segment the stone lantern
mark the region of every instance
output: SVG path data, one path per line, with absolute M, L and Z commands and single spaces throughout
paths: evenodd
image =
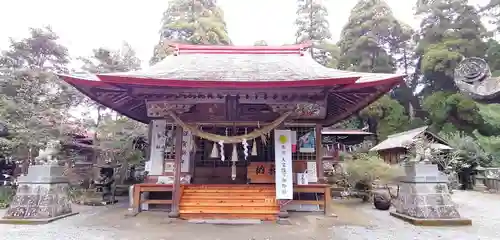
M 474 190 L 483 192 L 488 190 L 484 183 L 485 179 L 486 179 L 484 174 L 486 169 L 480 165 L 476 167 L 476 172 Z

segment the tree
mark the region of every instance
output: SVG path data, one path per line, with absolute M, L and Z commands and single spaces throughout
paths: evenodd
M 470 135 L 476 130 L 487 136 L 498 134 L 500 134 L 500 129 L 493 124 L 488 123 L 480 112 L 479 106 L 476 102 L 460 93 L 453 93 L 438 91 L 424 99 L 423 107 L 429 114 L 429 123 L 431 124 L 431 128 L 436 132 L 451 132 L 460 131 Z
M 146 125 L 108 111 L 105 107 L 93 101 L 89 101 L 86 105 L 90 108 L 97 109 L 97 119 L 91 127 L 94 129 L 94 145 L 101 153 L 95 155 L 97 163 L 102 164 L 106 161 L 117 162 L 122 163 L 122 168 L 120 176 L 123 177 L 129 163 L 136 163 L 143 159 L 142 151 L 136 147 L 135 143 L 137 139 L 143 138 L 147 135 Z M 134 49 L 125 41 L 120 50 L 112 50 L 101 48 L 93 50 L 93 57 L 78 58 L 84 62 L 82 69 L 92 73 L 126 72 L 140 69 L 141 61 L 136 57 Z
M 492 74 L 492 76 L 496 77 L 500 77 L 500 43 L 497 41 L 493 39 L 489 39 L 487 43 L 488 49 L 487 47 L 485 58 L 491 70 Z
M 230 45 L 232 44 L 228 34 L 223 12 L 217 5 L 215 0 L 169 0 L 168 9 L 163 13 L 162 26 L 160 32 L 160 42 L 155 48 L 153 57 L 151 63 L 155 63 L 172 53 L 172 48 L 168 45 L 173 42 L 186 43 L 198 45 Z
M 487 16 L 491 18 L 491 23 L 495 24 L 497 26 L 496 29 L 497 32 L 500 32 L 500 0 L 489 0 L 488 4 L 485 6 L 481 8 L 482 13 L 483 12 L 486 12 Z
M 397 101 L 390 98 L 389 96 L 385 95 L 380 99 L 361 111 L 360 114 L 361 118 L 369 124 L 369 131 L 376 133 L 377 142 L 381 139 L 385 139 L 389 135 L 401 131 L 407 130 L 409 123 L 409 118 L 405 113 L 404 109 Z
M 396 65 L 396 59 L 391 55 L 398 53 L 404 49 L 404 43 L 410 39 L 412 33 L 411 28 L 400 22 L 395 19 L 390 8 L 386 2 L 381 0 L 360 0 L 352 10 L 347 24 L 343 27 L 338 45 L 341 51 L 340 68 L 348 70 L 363 72 L 394 73 Z
M 302 43 L 307 41 L 311 41 L 321 45 L 325 44 L 325 41 L 331 38 L 331 33 L 329 29 L 329 23 L 327 19 L 328 13 L 326 8 L 320 0 L 297 0 L 297 18 L 294 24 L 297 26 L 296 37 L 296 43 Z M 312 58 L 321 64 L 326 66 L 330 63 L 331 55 L 326 48 L 315 46 L 310 52 Z
M 360 0 L 351 11 L 351 14 L 347 23 L 342 29 L 340 41 L 337 44 L 340 49 L 338 67 L 342 69 L 361 72 L 384 73 L 393 73 L 398 65 L 409 69 L 411 64 L 409 49 L 411 45 L 409 42 L 411 38 L 412 32 L 411 28 L 395 19 L 390 8 L 385 1 L 379 0 Z M 401 104 L 386 96 L 381 99 L 362 111 L 358 120 L 350 120 L 362 124 L 367 121 L 370 131 L 377 133 L 379 139 L 383 139 L 388 135 L 405 129 L 409 122 L 405 109 Z M 418 99 L 411 99 L 413 92 L 406 87 L 404 94 L 399 94 L 406 97 L 406 106 L 411 100 L 416 102 L 415 105 L 420 106 Z
M 418 59 L 417 72 L 423 76 L 421 83 L 426 86 L 422 93 L 427 96 L 436 91 L 441 91 L 456 92 L 457 90 L 453 80 L 453 72 L 458 62 L 465 57 L 484 57 L 487 47 L 484 41 L 488 34 L 476 9 L 463 0 L 435 0 L 433 1 L 418 1 L 416 8 L 416 15 L 422 18 L 421 27 L 417 34 L 416 38 L 417 42 L 416 55 Z
M 0 58 L 0 120 L 6 123 L 12 135 L 9 140 L 15 156 L 25 156 L 31 150 L 35 151 L 37 148 L 41 147 L 49 140 L 61 139 L 76 123 L 70 121 L 68 110 L 79 103 L 84 97 L 58 79 L 53 73 L 66 71 L 66 65 L 69 61 L 67 48 L 58 43 L 59 37 L 48 27 L 43 28 L 29 28 L 29 37 L 19 40 L 10 39 L 10 48 L 3 52 Z

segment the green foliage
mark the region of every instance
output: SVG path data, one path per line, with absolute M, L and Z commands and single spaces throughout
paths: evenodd
M 360 182 L 372 183 L 376 180 L 380 181 L 383 185 L 389 183 L 393 181 L 398 177 L 403 175 L 403 171 L 399 165 L 392 165 L 384 162 L 378 155 L 368 154 L 355 154 L 352 159 L 346 160 L 344 164 L 344 168 L 347 174 L 347 178 L 349 183 L 353 186 L 357 183 Z
M 429 119 L 433 130 L 437 132 L 442 130 L 445 125 L 448 130 L 452 126 L 446 125 L 451 123 L 458 130 L 466 132 L 470 134 L 476 129 L 484 127 L 485 122 L 479 111 L 479 107 L 477 103 L 471 99 L 459 93 L 437 92 L 425 98 L 423 103 L 423 107 L 429 114 Z M 450 133 L 450 130 L 446 131 Z
M 338 44 L 341 52 L 339 67 L 342 69 L 364 72 L 393 73 L 395 69 L 396 61 L 405 61 L 402 59 L 395 59 L 393 54 L 400 53 L 406 51 L 413 31 L 410 27 L 400 22 L 394 17 L 390 8 L 385 1 L 379 0 L 360 0 L 352 10 L 348 22 L 344 27 L 341 33 L 341 38 Z
M 473 167 L 478 165 L 478 164 L 484 167 L 488 167 L 491 166 L 492 158 L 482 147 L 476 140 L 476 139 L 462 132 L 452 132 L 454 133 L 442 134 L 441 135 L 453 149 L 451 153 L 453 160 L 457 162 L 455 166 L 457 170 Z
M 96 133 L 94 141 L 94 145 L 101 150 L 97 161 L 119 162 L 125 165 L 138 163 L 144 160 L 143 152 L 136 145 L 138 139 L 147 139 L 147 132 L 146 125 L 110 112 L 108 109 L 92 101 L 87 102 L 87 107 L 97 109 L 98 115 L 98 120 L 87 127 L 94 129 Z M 112 50 L 101 48 L 95 49 L 92 57 L 84 58 L 80 58 L 84 63 L 83 69 L 93 73 L 125 72 L 140 69 L 141 61 L 136 57 L 135 52 L 128 43 L 124 43 L 120 50 Z
M 379 139 L 385 139 L 388 135 L 402 131 L 406 130 L 409 125 L 409 118 L 405 112 L 405 109 L 395 100 L 390 98 L 390 97 L 386 95 L 381 98 L 364 109 L 360 112 L 360 116 L 365 120 L 369 122 L 376 122 L 377 126 L 377 135 Z
M 486 52 L 485 59 L 489 65 L 490 68 L 493 73 L 493 76 L 500 76 L 500 74 L 498 74 L 500 70 L 500 43 L 497 41 L 493 39 L 489 39 L 487 43 L 488 47 Z
M 76 123 L 69 121 L 68 110 L 82 102 L 83 96 L 74 89 L 61 81 L 52 73 L 57 72 L 65 72 L 69 58 L 67 49 L 58 43 L 58 36 L 49 28 L 42 29 L 30 29 L 29 37 L 16 41 L 12 39 L 9 48 L 0 55 L 0 120 L 8 125 L 11 135 L 8 139 L 3 139 L 4 147 L 9 146 L 15 156 L 26 157 L 30 148 L 34 150 L 44 144 L 51 139 L 63 139 L 66 132 L 74 130 Z
M 0 209 L 7 208 L 8 206 L 11 202 L 14 196 L 15 196 L 16 190 L 10 187 L 0 186 Z
M 322 2 L 311 0 L 297 0 L 297 12 L 296 10 L 297 17 L 295 23 L 297 29 L 295 35 L 296 39 L 296 43 L 302 43 L 308 41 L 316 42 L 311 50 L 311 57 L 324 66 L 332 67 L 336 66 L 337 53 L 334 45 L 326 42 L 332 37 L 329 27 L 328 16 L 328 11 Z
M 426 89 L 421 93 L 426 96 L 433 94 L 436 91 L 445 91 L 456 92 L 457 90 L 452 78 L 454 69 L 458 62 L 464 57 L 469 57 L 476 56 L 483 57 L 486 50 L 486 43 L 483 41 L 488 34 L 482 22 L 477 10 L 474 6 L 469 5 L 467 1 L 455 0 L 436 0 L 432 1 L 418 1 L 416 8 L 416 15 L 422 19 L 421 26 L 415 37 L 417 42 L 416 55 L 419 60 L 417 67 L 419 74 L 423 74 L 423 83 L 426 84 Z
M 155 63 L 172 53 L 172 49 L 168 44 L 172 42 L 200 45 L 231 45 L 232 43 L 229 37 L 222 9 L 217 6 L 215 0 L 169 0 L 168 9 L 163 13 L 162 26 L 160 32 L 160 42 L 155 48 L 153 57 L 151 63 Z
M 104 156 L 108 161 L 132 164 L 137 164 L 144 160 L 144 155 L 139 146 L 137 146 L 137 140 L 141 138 L 143 139 L 147 139 L 147 125 L 129 119 L 125 117 L 114 118 L 110 116 L 106 116 L 98 127 L 97 130 L 99 137 L 98 145 L 101 149 L 105 149 Z
M 478 165 L 484 167 L 488 167 L 492 165 L 492 157 L 489 153 L 485 151 L 481 144 L 474 138 L 462 132 L 455 132 L 451 133 L 445 133 L 441 135 L 453 149 L 451 153 L 452 157 L 452 161 L 457 162 L 452 166 L 458 171 L 465 168 L 472 168 Z

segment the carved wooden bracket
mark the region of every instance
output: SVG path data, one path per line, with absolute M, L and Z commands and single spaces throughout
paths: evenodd
M 178 114 L 181 114 L 186 112 L 189 111 L 194 104 L 179 104 L 162 101 L 147 101 L 146 104 L 148 117 L 161 117 L 168 116 L 167 112 L 169 111 L 173 111 Z
M 273 110 L 273 111 L 281 114 L 288 111 L 294 111 L 294 114 L 292 114 L 293 119 L 294 118 L 324 118 L 326 115 L 326 108 L 316 103 L 288 103 L 284 104 L 269 104 L 269 105 Z

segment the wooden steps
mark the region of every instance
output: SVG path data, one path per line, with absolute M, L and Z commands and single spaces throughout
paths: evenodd
M 275 220 L 279 211 L 279 207 L 275 198 L 275 190 L 274 185 L 185 185 L 183 191 L 180 202 L 180 210 L 181 218 L 186 219 L 250 219 Z

